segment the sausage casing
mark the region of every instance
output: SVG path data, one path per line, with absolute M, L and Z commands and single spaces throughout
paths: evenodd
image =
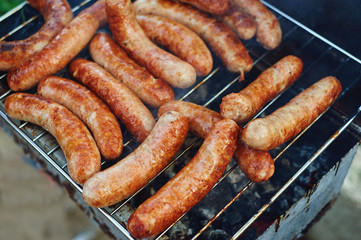
M 152 236 L 157 234 L 164 230 L 201 200 L 212 188 L 223 174 L 234 153 L 236 146 L 238 131 L 238 126 L 233 120 L 225 119 L 216 123 L 204 141 L 197 153 L 188 164 L 184 167 L 156 193 L 139 206 L 133 214 L 129 218 L 127 226 L 130 233 L 137 238 L 142 238 Z
M 34 34 L 24 40 L 8 41 L 0 41 L 0 70 L 5 71 L 10 69 L 23 62 L 31 56 L 45 47 L 73 18 L 73 14 L 71 8 L 66 0 L 27 0 L 30 5 L 36 9 L 43 15 L 45 22 L 43 26 Z
M 84 59 L 79 58 L 73 61 L 72 61 L 69 67 L 69 71 L 73 76 L 77 80 L 88 87 L 106 103 L 117 117 L 122 121 L 138 142 L 142 142 L 150 133 L 155 124 L 155 120 L 152 114 L 135 94 L 127 87 L 115 78 L 107 71 L 95 63 Z
M 264 118 L 255 119 L 249 122 L 242 133 L 242 139 L 244 143 L 256 149 L 263 150 L 269 150 L 278 146 L 294 137 L 310 124 L 324 111 L 334 102 L 342 90 L 342 87 L 339 81 L 334 77 L 329 76 L 320 80 L 309 87 L 296 96 L 288 103 Z
M 140 26 L 137 21 L 134 8 L 132 2 L 129 0 L 106 0 L 106 8 L 108 23 L 116 42 L 125 49 L 128 54 L 139 64 L 145 68 L 156 77 L 165 81 L 173 87 L 182 88 L 187 88 L 194 84 L 196 80 L 196 71 L 191 65 L 157 46 L 149 40 Z
M 105 103 L 87 88 L 73 81 L 67 79 L 53 76 L 41 80 L 37 88 L 40 95 L 52 100 L 66 107 L 70 110 L 80 119 L 86 124 L 92 133 L 96 142 L 100 152 L 105 159 L 112 160 L 120 156 L 123 149 L 123 142 L 122 133 L 118 122 L 116 118 Z
M 148 138 L 136 149 L 125 158 L 109 168 L 95 175 L 85 183 L 83 190 L 83 198 L 88 205 L 95 207 L 105 207 L 119 202 L 137 191 L 144 186 L 153 178 L 171 161 L 182 145 L 187 135 L 188 129 L 188 119 L 178 112 L 166 112 L 157 122 Z
M 174 93 L 171 87 L 163 81 L 159 79 L 155 79 L 145 68 L 140 66 L 131 59 L 128 56 L 122 48 L 116 44 L 112 38 L 107 33 L 98 33 L 92 39 L 89 46 L 89 50 L 93 60 L 112 74 L 115 78 L 119 80 L 128 87 L 146 104 L 152 107 L 157 107 L 173 99 L 174 99 Z
M 209 74 L 213 66 L 213 58 L 207 46 L 199 36 L 190 29 L 179 23 L 159 16 L 149 15 L 137 15 L 137 20 L 140 25 L 149 39 L 158 44 L 164 47 L 177 56 L 190 64 L 195 68 L 197 75 L 202 76 Z
M 191 102 L 179 101 L 173 100 L 161 106 L 158 111 L 158 117 L 168 111 L 176 111 L 182 113 L 188 118 L 189 124 L 189 131 L 194 134 L 204 139 L 215 124 L 224 118 L 219 113 Z M 234 156 L 235 161 L 237 162 L 241 169 L 250 180 L 257 182 L 261 182 L 266 181 L 273 176 L 275 169 L 274 162 L 268 151 L 262 151 L 254 149 L 246 145 L 238 138 L 237 147 Z
M 103 22 L 105 18 L 104 1 L 97 1 L 96 3 L 81 12 L 46 46 L 39 52 L 33 55 L 27 60 L 9 71 L 7 78 L 9 87 L 14 91 L 22 91 L 27 90 L 33 87 L 43 78 L 56 73 L 66 66 L 87 44 L 98 29 L 100 22 Z
M 250 119 L 258 112 L 259 112 L 264 105 L 271 100 L 297 80 L 301 73 L 303 68 L 302 60 L 294 56 L 290 55 L 283 58 L 269 68 L 264 71 L 252 82 L 245 88 L 238 93 L 232 93 L 224 97 L 220 106 L 220 111 L 223 117 L 232 119 L 233 120 L 240 124 Z
M 228 7 L 228 0 L 180 0 L 180 2 L 190 4 L 195 7 L 203 11 L 214 14 L 218 15 L 222 15 L 223 14 L 227 11 Z
M 138 0 L 133 4 L 138 14 L 152 14 L 164 17 L 178 22 L 186 26 L 195 32 L 209 44 L 216 54 L 216 55 L 220 57 L 223 63 L 229 71 L 234 72 L 241 72 L 239 73 L 247 72 L 252 68 L 253 62 L 244 46 L 236 35 L 226 25 L 214 18 L 188 5 L 165 0 Z
M 67 160 L 69 174 L 73 180 L 79 184 L 83 184 L 86 180 L 96 173 L 100 171 L 101 161 L 100 153 L 92 136 L 82 121 L 78 119 L 75 115 L 66 108 L 59 104 L 41 96 L 24 93 L 15 93 L 6 98 L 5 106 L 6 112 L 9 117 L 33 123 L 39 125 L 49 132 L 55 137 L 64 153 Z

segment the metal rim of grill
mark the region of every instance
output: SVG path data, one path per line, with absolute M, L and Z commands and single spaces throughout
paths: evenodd
M 255 118 L 260 116 L 274 107 L 285 92 L 295 95 L 309 85 L 309 80 L 314 82 L 320 79 L 309 79 L 305 76 L 316 69 L 318 64 L 334 54 L 339 61 L 333 71 L 327 75 L 339 75 L 348 64 L 352 64 L 360 68 L 361 60 L 329 41 L 278 9 L 264 1 L 261 1 L 276 14 L 283 30 L 283 38 L 280 52 L 288 52 L 297 56 L 304 52 L 309 51 L 310 46 L 315 42 L 324 49 L 320 55 L 315 56 L 313 60 L 307 63 L 299 79 L 294 85 L 267 104 Z M 18 121 L 8 118 L 4 109 L 4 100 L 13 92 L 6 86 L 6 73 L 2 73 L 0 78 L 3 88 L 0 94 L 0 117 L 18 134 L 62 176 L 66 179 L 77 192 L 82 193 L 82 188 L 71 179 L 67 171 L 66 160 L 58 157 L 54 157 L 54 153 L 62 152 L 56 143 L 48 147 L 42 144 L 51 138 L 48 133 L 40 128 L 30 136 L 26 129 L 31 123 Z M 214 70 L 207 76 L 203 78 L 197 78 L 197 82 L 192 88 L 185 90 L 175 90 L 175 99 L 191 101 L 197 98 L 198 91 L 209 82 L 225 73 L 227 80 L 222 82 L 222 86 L 217 88 L 216 92 L 208 95 L 197 104 L 216 110 L 216 104 L 226 93 L 237 91 L 246 85 L 238 85 L 238 75 L 227 72 L 221 64 L 215 63 Z M 232 239 L 239 238 L 267 209 L 273 203 L 277 200 L 280 196 L 323 152 L 331 143 L 341 135 L 343 131 L 350 127 L 360 111 L 361 107 L 357 107 L 341 126 L 328 135 L 324 142 L 292 177 L 271 196 L 233 235 Z M 254 40 L 243 42 L 254 61 L 254 67 L 259 73 L 280 59 L 276 51 L 267 51 L 261 48 Z M 133 239 L 120 220 L 114 216 L 126 206 L 128 207 L 133 198 L 139 194 L 147 185 L 132 196 L 115 206 L 96 209 L 118 229 L 120 236 Z M 192 239 L 196 239 L 236 201 L 255 183 L 248 181 L 220 211 L 207 221 L 203 228 L 194 234 Z M 286 144 L 273 156 L 275 161 L 282 158 L 283 154 L 311 128 L 313 123 L 295 138 Z M 200 142 L 199 137 L 181 151 L 167 167 L 151 181 L 156 181 L 159 176 L 187 153 L 192 148 Z M 37 19 L 39 15 L 35 15 L 23 24 L 11 29 L 1 40 L 6 39 Z M 14 14 L 18 14 L 27 4 L 23 3 L 0 18 L 0 24 Z M 341 98 L 361 77 L 361 73 L 350 79 L 339 98 Z M 233 162 L 215 187 L 231 174 L 238 166 Z M 71 8 L 75 12 L 94 1 L 86 0 Z M 322 114 L 314 123 L 325 114 L 337 115 L 339 111 L 332 106 Z M 291 43 L 297 34 L 307 36 L 303 42 Z M 125 147 L 129 145 L 130 151 L 136 146 L 129 136 L 125 141 Z M 161 239 L 176 222 L 155 239 Z M 253 73 L 253 78 L 259 74 Z M 245 74 L 247 79 L 250 74 Z M 103 160 L 101 165 L 106 165 Z M 288 43 L 288 37 L 292 39 Z M 284 49 L 290 45 L 290 49 Z M 47 140 L 41 141 L 42 137 Z

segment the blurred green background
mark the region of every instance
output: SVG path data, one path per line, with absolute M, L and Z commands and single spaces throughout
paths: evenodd
M 15 7 L 20 3 L 24 1 L 25 0 L 0 0 L 0 15 L 2 15 L 8 11 Z

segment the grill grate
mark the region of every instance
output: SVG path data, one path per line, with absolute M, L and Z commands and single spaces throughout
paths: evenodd
M 245 45 L 254 61 L 254 67 L 251 72 L 247 73 L 244 82 L 238 84 L 238 76 L 227 71 L 216 56 L 213 56 L 215 68 L 206 78 L 198 78 L 195 87 L 188 89 L 175 89 L 176 99 L 190 101 L 218 111 L 222 97 L 231 92 L 238 92 L 264 70 L 286 55 L 292 54 L 301 58 L 304 63 L 304 69 L 300 78 L 287 90 L 268 103 L 256 117 L 271 113 L 301 91 L 316 81 L 327 75 L 334 75 L 340 79 L 344 89 L 340 96 L 348 97 L 348 91 L 361 82 L 361 61 L 355 57 L 264 1 L 264 3 L 275 12 L 280 22 L 283 32 L 283 40 L 281 46 L 273 51 L 266 51 L 254 40 L 244 41 Z M 232 188 L 233 195 L 218 210 L 200 218 L 201 226 L 191 230 L 187 237 L 195 239 L 201 236 L 214 225 L 221 225 L 228 221 L 223 218 L 228 216 L 232 219 L 234 209 L 238 202 L 242 205 L 241 195 L 247 198 L 255 192 L 258 188 L 262 189 L 270 185 L 272 190 L 267 190 L 260 204 L 253 206 L 251 212 L 244 214 L 238 208 L 237 215 L 241 220 L 237 220 L 234 227 L 227 227 L 227 236 L 237 238 L 242 234 L 246 238 L 253 238 L 254 230 L 248 231 L 276 200 L 280 200 L 279 196 L 306 171 L 314 161 L 321 161 L 319 156 L 328 155 L 326 148 L 335 140 L 342 141 L 352 135 L 351 146 L 358 142 L 360 138 L 359 132 L 341 134 L 345 130 L 349 130 L 361 108 L 355 107 L 351 115 L 343 115 L 342 104 L 338 104 L 326 111 L 308 128 L 291 141 L 271 151 L 271 155 L 277 160 L 275 176 L 269 182 L 261 184 L 255 184 L 247 179 L 240 171 L 236 163 L 232 161 L 226 172 L 209 195 L 215 195 L 223 187 L 238 179 Z M 57 174 L 65 178 L 72 188 L 82 194 L 82 188 L 73 181 L 68 174 L 65 157 L 54 138 L 41 128 L 30 123 L 14 120 L 7 117 L 4 108 L 4 101 L 12 92 L 6 84 L 6 73 L 0 73 L 0 116 L 12 130 L 17 134 L 55 169 Z M 94 209 L 107 219 L 112 226 L 117 229 L 116 236 L 129 239 L 133 239 L 124 227 L 127 217 L 141 202 L 166 181 L 181 167 L 187 163 L 201 144 L 202 140 L 193 136 L 189 136 L 183 148 L 170 164 L 147 185 L 129 198 L 114 206 L 101 209 Z M 37 30 L 40 17 L 34 13 L 26 3 L 21 5 L 0 18 L 0 29 L 8 29 L 0 40 L 8 40 L 27 37 L 23 33 L 31 34 Z M 121 159 L 137 147 L 137 143 L 133 140 L 123 125 L 121 125 L 125 144 Z M 284 164 L 289 157 L 289 152 L 303 157 L 291 157 L 292 161 L 297 162 L 284 181 L 278 179 L 284 177 Z M 94 2 L 90 0 L 80 1 L 69 1 L 75 15 L 81 10 Z M 21 19 L 21 15 L 28 15 L 28 11 L 33 14 L 28 20 L 13 29 L 8 28 L 13 18 Z M 164 239 L 173 228 L 183 224 L 186 228 L 190 228 L 182 220 L 184 216 L 155 239 Z M 304 157 L 298 146 L 312 146 L 311 150 Z M 213 198 L 208 196 L 194 208 L 205 205 L 208 200 L 212 205 Z M 328 131 L 317 132 L 317 128 L 327 122 Z M 313 144 L 314 137 L 309 137 L 316 132 L 320 135 L 318 139 L 319 144 Z M 189 213 L 184 214 L 189 218 L 193 220 L 196 211 L 192 209 Z M 80 57 L 90 58 L 86 49 L 80 53 Z M 70 78 L 64 70 L 57 75 Z M 108 167 L 111 163 L 103 161 L 102 168 Z M 152 113 L 156 115 L 156 109 L 152 109 Z M 344 151 L 351 149 L 346 146 Z M 105 28 L 101 31 L 110 31 Z

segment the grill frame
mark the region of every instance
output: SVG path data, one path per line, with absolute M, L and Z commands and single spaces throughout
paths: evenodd
M 63 179 L 57 181 L 69 191 L 75 192 L 73 198 L 77 201 L 82 202 L 81 198 L 82 188 L 73 181 L 68 174 L 66 169 L 65 158 L 60 152 L 59 145 L 55 144 L 47 132 L 38 127 L 8 118 L 4 110 L 4 101 L 8 95 L 12 93 L 10 90 L 6 91 L 6 86 L 2 86 L 0 97 L 0 113 L 1 119 L 8 127 L 29 150 L 34 155 L 44 161 L 55 169 L 55 171 L 49 170 L 54 177 Z M 202 79 L 198 78 L 197 83 L 192 89 L 180 90 L 175 91 L 177 99 L 195 100 L 199 104 L 210 107 L 212 109 L 217 110 L 217 101 L 234 87 L 237 82 L 237 75 L 229 73 L 219 63 L 219 59 L 215 58 L 217 66 L 210 75 Z M 296 31 L 304 31 L 310 34 L 311 38 L 307 41 L 295 52 L 299 52 L 316 38 L 328 46 L 326 51 L 308 66 L 309 69 L 305 68 L 300 78 L 307 74 L 309 70 L 331 52 L 335 51 L 340 55 L 344 56 L 342 64 L 338 66 L 334 72 L 335 74 L 347 64 L 352 61 L 356 63 L 360 68 L 361 60 L 329 41 L 276 8 L 264 1 L 261 1 L 276 13 L 280 21 L 287 22 L 293 26 L 284 35 L 283 42 Z M 120 212 L 124 212 L 124 208 L 132 212 L 131 197 L 119 205 L 112 208 L 97 209 L 88 207 L 85 211 L 97 221 L 113 236 L 115 232 L 117 238 L 133 239 L 125 228 L 124 223 L 115 217 Z M 349 120 L 341 124 L 340 128 L 342 131 L 337 130 L 337 137 L 330 135 L 330 140 L 326 140 L 325 144 L 328 144 L 335 140 L 344 130 L 352 132 L 356 131 L 355 138 L 360 140 L 360 127 L 352 121 L 357 115 L 359 108 L 355 108 L 351 114 L 346 114 L 342 112 L 343 108 L 336 105 L 326 111 L 329 118 L 335 115 L 334 119 L 344 118 Z M 207 84 L 209 79 L 219 76 L 221 74 L 227 74 L 227 79 L 231 81 L 227 83 L 215 94 L 206 94 L 206 97 L 212 96 L 207 101 L 201 100 L 198 97 L 194 99 L 194 93 L 198 93 L 204 84 Z M 257 52 L 251 53 L 255 50 L 248 48 L 257 46 L 254 40 L 245 43 L 246 48 L 249 49 L 254 60 L 254 65 L 258 68 L 258 72 L 263 70 L 275 62 L 269 62 L 271 58 L 264 59 L 274 52 L 260 49 L 261 54 L 256 58 Z M 306 87 L 310 83 L 300 84 L 297 82 L 293 86 L 266 105 L 256 117 L 260 116 L 278 105 L 285 92 L 291 93 L 293 96 Z M 340 97 L 347 96 L 348 90 L 354 85 L 360 82 L 361 73 L 347 85 L 347 89 L 343 91 Z M 27 5 L 23 4 L 18 8 L 0 18 L 0 24 L 14 14 Z M 75 13 L 87 6 L 94 1 L 87 0 L 72 8 Z M 135 148 L 137 145 L 126 133 L 127 138 L 126 145 L 128 152 Z M 179 154 L 169 166 L 171 166 L 177 159 L 182 157 L 193 145 L 198 145 L 199 139 L 193 142 L 184 151 Z M 238 167 L 233 163 L 220 181 L 224 179 Z M 298 138 L 302 137 L 303 132 L 279 152 L 283 154 Z M 241 189 L 239 197 L 254 183 L 249 182 Z M 306 161 L 305 166 L 309 165 L 318 157 L 312 157 Z M 252 73 L 249 75 L 246 74 L 246 78 L 253 79 L 258 74 Z M 247 85 L 249 80 L 245 82 L 235 88 L 240 89 Z M 4 81 L 6 74 L 0 76 L 1 85 L 4 85 Z M 24 25 L 11 33 L 15 35 L 17 31 L 28 26 Z M 322 152 L 317 151 L 314 156 L 317 156 L 325 150 L 321 146 Z M 65 71 L 61 71 L 59 75 L 67 77 Z M 161 240 L 166 231 L 156 238 Z M 38 17 L 35 17 L 27 23 L 31 24 Z M 86 52 L 81 52 L 80 56 L 86 55 Z M 108 165 L 103 160 L 102 165 Z M 236 238 L 239 236 L 237 232 L 234 236 Z M 272 196 L 270 204 L 274 201 Z M 153 108 L 152 113 L 157 113 Z M 126 214 L 123 220 L 127 219 Z M 107 28 L 102 30 L 109 31 Z M 262 214 L 264 210 L 260 209 Z M 315 81 L 319 79 L 311 79 Z

